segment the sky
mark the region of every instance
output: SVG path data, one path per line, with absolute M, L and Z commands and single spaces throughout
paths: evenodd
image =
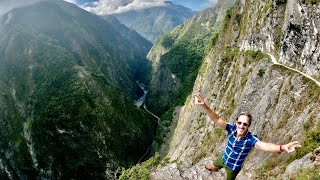
M 11 10 L 11 9 L 23 6 L 34 3 L 35 2 L 40 0 L 28 0 L 30 1 L 22 0 L 0 0 L 0 15 L 1 15 Z
M 164 6 L 166 0 L 64 0 L 71 3 L 76 4 L 80 7 L 86 10 L 94 13 L 100 15 L 112 14 L 117 13 L 125 12 L 131 10 L 137 10 L 157 6 Z M 199 11 L 212 6 L 219 0 L 170 0 L 175 4 L 181 5 L 189 8 L 196 11 Z M 9 11 L 14 8 L 19 7 L 30 4 L 37 1 L 42 1 L 40 0 L 0 0 L 0 15 L 5 13 Z M 56 0 L 51 0 L 54 1 Z

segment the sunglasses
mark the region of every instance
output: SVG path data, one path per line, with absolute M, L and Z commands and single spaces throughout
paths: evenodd
M 238 121 L 236 122 L 239 127 L 242 123 L 243 125 L 244 126 L 246 127 L 249 126 L 249 123 L 245 123 Z

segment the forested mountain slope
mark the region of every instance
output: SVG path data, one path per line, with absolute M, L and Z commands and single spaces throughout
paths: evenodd
M 152 140 L 154 121 L 133 104 L 133 99 L 138 96 L 139 88 L 135 81 L 147 83 L 150 65 L 145 56 L 147 52 L 122 36 L 107 22 L 101 18 L 63 1 L 46 1 L 15 9 L 3 15 L 0 20 L 0 134 L 0 160 L 1 177 L 13 179 L 105 179 L 111 171 L 120 166 L 127 167 L 137 162 Z

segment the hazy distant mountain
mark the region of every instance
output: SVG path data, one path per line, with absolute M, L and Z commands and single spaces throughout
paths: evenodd
M 167 0 L 166 6 L 156 7 L 149 8 L 141 10 L 135 10 L 114 15 L 119 19 L 120 22 L 128 27 L 133 29 L 150 41 L 154 43 L 160 35 L 164 34 L 171 31 L 172 29 L 181 24 L 187 19 L 191 17 L 195 12 L 187 8 L 180 5 L 176 5 Z
M 149 65 L 145 58 L 146 50 L 131 42 L 116 31 L 111 24 L 99 17 L 83 10 L 72 4 L 61 1 L 48 1 L 38 3 L 30 6 L 13 10 L 4 15 L 0 19 L 0 157 L 0 176 L 15 179 L 102 179 L 107 177 L 111 170 L 120 166 L 128 166 L 136 162 L 145 151 L 145 146 L 151 142 L 153 127 L 153 121 L 133 104 L 133 98 L 136 94 L 137 90 L 136 80 L 148 83 Z
M 152 43 L 143 37 L 134 30 L 129 28 L 126 26 L 120 23 L 120 22 L 115 16 L 111 15 L 107 16 L 102 17 L 111 24 L 121 35 L 127 38 L 138 47 L 135 48 L 140 48 L 146 51 L 144 52 L 147 53 L 148 53 L 152 46 Z

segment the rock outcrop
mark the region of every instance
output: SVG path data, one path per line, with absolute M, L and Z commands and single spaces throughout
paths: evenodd
M 239 40 L 241 49 L 250 50 L 260 50 L 266 52 L 270 52 L 278 54 L 279 62 L 290 67 L 297 69 L 317 78 L 319 81 L 320 75 L 320 36 L 319 32 L 320 28 L 320 4 L 310 4 L 306 1 L 300 0 L 288 0 L 287 3 L 279 3 L 279 1 L 260 1 L 246 0 L 245 5 L 241 13 L 242 17 L 241 25 L 243 28 L 241 36 Z
M 286 170 L 283 176 L 283 179 L 290 179 L 294 178 L 295 175 L 299 173 L 299 171 L 302 171 L 308 168 L 315 168 L 320 169 L 320 147 L 309 153 L 302 158 L 300 159 L 298 159 L 289 164 L 286 168 Z M 319 175 L 320 177 L 320 174 Z

